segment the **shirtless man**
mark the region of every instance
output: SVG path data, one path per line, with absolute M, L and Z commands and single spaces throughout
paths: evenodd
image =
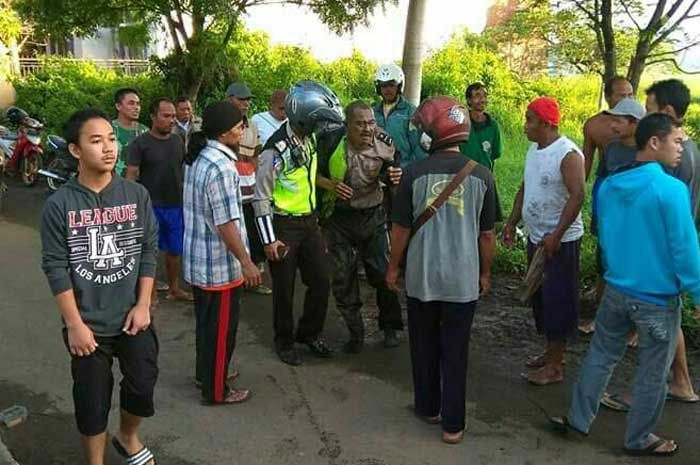
M 585 159 L 585 167 L 586 179 L 588 179 L 595 159 L 596 151 L 602 160 L 604 148 L 615 136 L 610 124 L 612 117 L 602 111 L 588 119 L 584 125 L 584 140 L 583 151 Z M 630 97 L 634 97 L 634 91 L 630 82 L 625 77 L 619 76 L 615 76 L 607 81 L 604 86 L 604 97 L 609 108 L 614 108 L 621 99 Z
M 596 215 L 595 199 L 602 178 L 599 174 L 604 166 L 602 162 L 605 148 L 616 136 L 612 129 L 613 125 L 611 124 L 613 117 L 602 111 L 587 120 L 583 127 L 584 137 L 583 152 L 585 160 L 585 168 L 586 180 L 589 179 L 597 152 L 600 158 L 596 172 L 596 179 L 593 186 L 592 195 L 593 199 L 592 218 Z M 624 76 L 616 76 L 606 81 L 604 87 L 604 97 L 609 108 L 614 108 L 620 100 L 630 97 L 634 97 L 634 91 L 630 82 Z M 578 329 L 584 333 L 589 334 L 595 330 L 593 321 L 582 321 Z M 600 300 L 604 286 L 603 280 L 599 277 L 596 283 L 595 295 L 597 304 Z

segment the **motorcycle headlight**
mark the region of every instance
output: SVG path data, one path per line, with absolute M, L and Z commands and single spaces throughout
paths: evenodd
M 39 145 L 41 142 L 41 138 L 39 134 L 32 134 L 28 133 L 27 135 L 27 139 L 33 144 L 35 145 Z

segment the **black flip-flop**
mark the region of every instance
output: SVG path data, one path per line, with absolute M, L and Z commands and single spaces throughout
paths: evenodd
M 583 432 L 577 429 L 570 424 L 566 416 L 559 417 L 548 417 L 551 426 L 556 432 L 564 434 L 571 432 L 574 432 L 583 436 L 588 436 L 588 433 Z
M 638 457 L 643 456 L 670 456 L 675 454 L 679 449 L 679 445 L 671 440 L 660 438 L 659 439 L 643 449 L 634 449 L 624 448 L 625 453 L 629 455 Z M 675 448 L 669 451 L 657 451 L 658 448 L 665 443 L 673 443 L 675 446 Z
M 134 454 L 129 454 L 128 452 L 116 437 L 112 437 L 112 443 L 118 454 L 125 459 L 125 465 L 146 465 L 152 460 L 154 465 L 157 463 L 153 453 L 145 446 L 138 452 Z

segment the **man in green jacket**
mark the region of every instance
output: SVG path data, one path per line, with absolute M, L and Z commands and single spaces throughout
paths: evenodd
M 375 76 L 375 83 L 377 94 L 381 96 L 381 101 L 373 108 L 377 124 L 393 138 L 396 148 L 401 154 L 400 164 L 402 168 L 415 161 L 421 160 L 427 157 L 426 152 L 420 147 L 418 132 L 410 128 L 409 121 L 416 108 L 402 96 L 402 88 L 404 81 L 404 73 L 400 67 L 393 63 L 379 66 Z
M 487 90 L 484 84 L 477 82 L 471 84 L 466 88 L 465 96 L 469 111 L 471 123 L 470 135 L 467 142 L 460 144 L 460 150 L 462 154 L 484 166 L 493 172 L 496 160 L 501 156 L 502 149 L 500 129 L 496 121 L 485 111 L 488 99 Z M 500 202 L 496 190 L 496 221 L 502 221 L 503 217 Z

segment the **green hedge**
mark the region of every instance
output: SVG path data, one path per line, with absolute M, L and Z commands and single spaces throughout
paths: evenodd
M 139 90 L 144 107 L 154 98 L 170 95 L 169 87 L 159 77 L 146 73 L 130 76 L 99 67 L 89 62 L 78 62 L 48 57 L 40 70 L 21 79 L 14 79 L 13 84 L 17 93 L 17 104 L 31 115 L 38 118 L 45 123 L 49 132 L 60 133 L 63 124 L 74 111 L 88 106 L 101 108 L 110 115 L 116 114 L 113 99 L 115 91 L 122 87 L 132 87 Z M 147 121 L 147 111 L 145 107 L 142 112 L 142 120 Z

